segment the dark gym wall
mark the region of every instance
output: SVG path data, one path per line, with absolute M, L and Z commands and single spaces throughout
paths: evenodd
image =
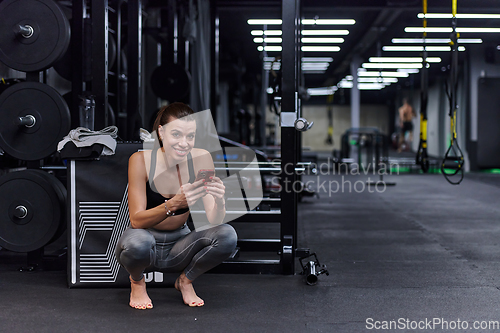
M 479 128 L 477 140 L 477 166 L 480 168 L 500 168 L 500 82 L 500 78 L 479 78 L 477 83 L 478 97 L 478 128 Z
M 479 108 L 480 99 L 479 82 L 480 78 L 500 78 L 500 63 L 496 61 L 496 57 L 493 59 L 487 55 L 486 49 L 490 46 L 478 44 L 478 45 L 468 47 L 468 53 L 470 68 L 469 72 L 470 100 L 470 120 L 468 126 L 469 126 L 470 134 L 468 144 L 468 148 L 471 170 L 476 170 L 480 167 L 478 157 L 479 133 L 483 131 L 479 123 L 479 119 L 480 107 Z M 498 96 L 498 90 L 493 94 Z M 499 127 L 497 126 L 495 130 L 498 131 Z

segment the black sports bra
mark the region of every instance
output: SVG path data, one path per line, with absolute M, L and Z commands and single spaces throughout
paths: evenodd
M 153 208 L 172 198 L 166 198 L 159 193 L 156 188 L 153 181 L 155 172 L 157 156 L 157 150 L 154 150 L 151 155 L 151 165 L 148 180 L 146 183 L 147 209 Z M 187 157 L 189 177 L 189 182 L 193 183 L 195 180 L 194 168 L 191 153 L 188 153 Z M 185 208 L 176 211 L 175 214 L 178 215 L 189 212 L 189 208 Z M 182 186 L 181 181 L 179 176 L 179 182 Z M 179 172 L 179 169 L 176 170 Z

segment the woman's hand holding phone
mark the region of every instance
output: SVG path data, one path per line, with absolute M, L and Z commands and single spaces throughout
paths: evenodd
M 171 199 L 168 201 L 171 205 L 171 209 L 175 211 L 176 210 L 190 207 L 191 205 L 195 204 L 198 199 L 203 197 L 206 195 L 206 191 L 203 187 L 204 180 L 202 179 L 192 183 L 188 183 L 181 186 L 177 194 Z
M 219 177 L 213 176 L 211 176 L 209 182 L 205 182 L 204 185 L 205 191 L 206 189 L 206 194 L 209 194 L 213 196 L 218 207 L 221 207 L 225 205 L 225 199 L 224 201 L 225 191 L 225 187 L 222 181 Z
M 215 176 L 214 170 L 208 170 L 204 169 L 199 171 L 195 181 L 193 183 L 189 183 L 182 185 L 177 194 L 170 200 L 172 206 L 172 210 L 182 209 L 190 206 L 196 203 L 201 198 L 208 194 L 213 196 L 218 207 L 223 207 L 225 204 L 224 198 L 225 194 L 225 187 L 221 179 Z

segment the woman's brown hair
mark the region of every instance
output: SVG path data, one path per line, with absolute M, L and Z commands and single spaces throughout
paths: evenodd
M 164 125 L 173 120 L 178 119 L 186 121 L 196 120 L 191 115 L 195 113 L 187 104 L 176 102 L 163 107 L 158 111 L 157 117 L 154 122 L 152 130 L 156 133 L 160 146 L 163 147 L 163 144 L 158 134 L 158 129 L 160 125 Z

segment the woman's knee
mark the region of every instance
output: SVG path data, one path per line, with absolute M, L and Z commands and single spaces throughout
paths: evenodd
M 237 234 L 235 230 L 231 225 L 227 224 L 222 224 L 216 227 L 218 228 L 216 235 L 218 245 L 225 248 L 229 251 L 232 252 L 235 248 L 237 244 Z
M 153 236 L 147 231 L 143 229 L 127 229 L 118 244 L 117 254 L 119 255 L 119 258 L 125 255 L 129 260 L 149 260 L 153 249 L 155 244 L 155 240 Z

